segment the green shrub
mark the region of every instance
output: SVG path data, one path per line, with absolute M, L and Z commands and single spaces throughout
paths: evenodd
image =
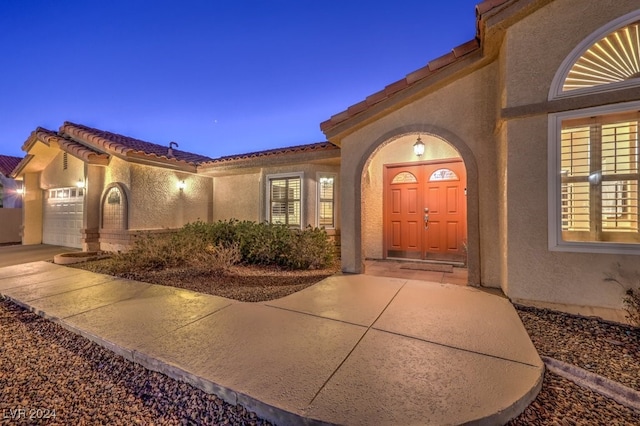
M 117 254 L 112 259 L 113 272 L 124 272 L 128 270 L 151 270 L 187 266 L 204 272 L 219 273 L 240 262 L 258 265 L 273 265 L 289 269 L 318 269 L 330 265 L 334 259 L 335 248 L 323 229 L 308 227 L 303 230 L 291 229 L 283 225 L 245 221 L 229 220 L 209 224 L 199 221 L 188 224 L 173 234 L 143 234 L 138 237 L 129 251 Z

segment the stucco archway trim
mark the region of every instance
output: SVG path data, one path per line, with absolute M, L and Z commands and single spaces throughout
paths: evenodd
M 411 124 L 398 127 L 381 135 L 366 148 L 358 160 L 356 168 L 349 170 L 342 170 L 341 174 L 349 179 L 353 184 L 352 188 L 343 187 L 342 196 L 342 210 L 343 231 L 352 226 L 351 232 L 343 232 L 342 247 L 343 271 L 353 273 L 364 273 L 364 261 L 362 245 L 362 179 L 364 171 L 369 161 L 378 149 L 384 144 L 405 135 L 418 133 L 430 134 L 443 140 L 452 145 L 459 153 L 465 165 L 467 173 L 467 194 L 468 262 L 469 284 L 480 285 L 480 257 L 479 204 L 478 169 L 475 157 L 466 143 L 454 133 L 446 129 L 428 124 Z M 342 153 L 350 153 L 345 148 Z

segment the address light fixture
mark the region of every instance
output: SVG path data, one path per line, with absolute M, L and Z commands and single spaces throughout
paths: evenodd
M 421 157 L 424 153 L 425 149 L 425 145 L 421 140 L 420 136 L 418 136 L 417 141 L 414 143 L 413 148 L 414 153 L 417 157 Z

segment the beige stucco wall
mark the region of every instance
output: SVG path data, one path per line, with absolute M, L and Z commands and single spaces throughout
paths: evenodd
M 76 158 L 71 155 L 67 154 L 67 169 L 63 167 L 64 152 L 58 150 L 58 152 L 54 159 L 50 162 L 48 166 L 43 169 L 40 175 L 40 187 L 44 189 L 68 187 L 76 187 L 79 180 L 84 180 L 85 176 L 84 171 L 84 162 Z
M 0 222 L 3 226 L 0 226 L 0 243 L 8 243 L 21 242 L 21 234 L 20 234 L 22 222 L 22 208 L 0 208 Z
M 416 141 L 417 133 L 400 137 L 387 143 L 378 149 L 371 158 L 364 171 L 362 181 L 362 232 L 364 258 L 379 259 L 383 258 L 383 193 L 384 189 L 383 174 L 384 164 L 419 162 L 425 157 L 431 160 L 442 159 L 459 158 L 459 153 L 450 145 L 441 139 L 431 135 L 421 134 L 421 139 L 425 145 L 425 152 L 422 158 L 418 158 L 413 152 L 413 145 Z
M 266 167 L 243 174 L 239 173 L 228 176 L 214 177 L 214 220 L 226 220 L 234 218 L 240 220 L 264 221 L 268 220 L 267 199 L 267 183 L 270 175 L 303 174 L 302 199 L 302 213 L 303 227 L 308 225 L 317 226 L 317 183 L 318 173 L 328 173 L 336 175 L 335 189 L 336 193 L 336 229 L 339 229 L 339 191 L 340 183 L 338 166 L 323 164 L 306 163 L 280 166 Z
M 23 200 L 23 228 L 22 243 L 25 245 L 38 244 L 42 244 L 43 218 L 43 192 L 40 186 L 40 177 L 41 173 L 25 173 L 23 176 L 23 185 L 24 189 Z
M 478 194 L 468 194 L 479 199 L 479 230 L 482 255 L 479 260 L 479 284 L 496 287 L 500 284 L 497 204 L 498 200 L 497 187 L 495 128 L 497 113 L 497 82 L 498 64 L 491 64 L 423 97 L 346 136 L 342 141 L 341 188 L 341 198 L 344 204 L 342 210 L 342 250 L 343 270 L 350 272 L 360 272 L 365 254 L 357 245 L 363 243 L 358 236 L 360 228 L 363 234 L 373 235 L 375 224 L 365 224 L 362 229 L 356 213 L 370 208 L 359 204 L 363 167 L 376 149 L 393 138 L 408 134 L 415 136 L 417 132 L 427 132 L 446 140 L 460 152 L 464 150 L 472 155 L 477 167 Z M 473 244 L 472 229 L 469 229 L 469 243 Z M 474 179 L 467 164 L 468 180 Z M 365 250 L 373 248 L 367 241 Z M 429 156 L 425 155 L 423 160 L 429 160 Z M 370 218 L 372 214 L 368 213 L 365 219 Z
M 503 124 L 502 132 L 505 136 L 502 141 L 501 160 L 506 165 L 503 183 L 506 205 L 503 217 L 505 237 L 503 288 L 509 297 L 516 300 L 549 302 L 564 304 L 620 308 L 623 292 L 620 287 L 603 281 L 604 273 L 610 271 L 613 262 L 620 262 L 625 269 L 640 270 L 639 256 L 557 252 L 548 250 L 548 115 L 544 112 L 524 115 L 510 119 Z M 546 103 L 552 80 L 565 58 L 585 38 L 604 25 L 638 7 L 638 0 L 593 1 L 571 0 L 557 0 L 509 28 L 501 54 L 502 76 L 505 81 L 503 107 L 524 107 Z
M 122 183 L 127 191 L 129 218 L 129 230 L 142 230 L 172 228 L 178 228 L 187 223 L 201 220 L 206 222 L 212 219 L 213 188 L 212 179 L 183 172 L 145 165 L 129 163 L 117 158 L 113 157 L 105 174 L 105 187 L 111 183 L 118 182 Z M 181 179 L 185 181 L 186 186 L 184 190 L 179 190 L 177 184 Z
M 260 172 L 251 173 L 228 176 L 217 177 L 213 178 L 213 221 L 234 219 L 253 221 L 257 222 L 261 220 L 263 210 L 260 196 L 262 184 L 262 176 Z

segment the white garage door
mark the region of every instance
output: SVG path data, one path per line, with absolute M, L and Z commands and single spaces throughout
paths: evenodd
M 69 247 L 82 248 L 81 232 L 83 221 L 83 212 L 84 192 L 84 188 L 58 188 L 48 190 L 44 207 L 43 234 L 43 243 Z

